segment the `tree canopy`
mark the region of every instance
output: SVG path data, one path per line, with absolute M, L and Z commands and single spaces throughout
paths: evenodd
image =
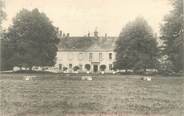
M 2 28 L 2 23 L 4 19 L 5 21 L 6 15 L 6 14 L 4 10 L 4 1 L 0 0 L 0 70 L 7 70 L 11 68 L 11 64 L 9 63 L 9 59 L 10 57 L 12 52 L 10 47 L 9 44 L 9 43 L 5 36 L 6 35 Z
M 1 0 L 0 1 L 0 30 L 1 32 L 1 27 L 2 21 L 6 18 L 6 14 L 4 10 L 4 2 Z
M 167 60 L 171 62 L 172 65 L 171 65 L 174 72 L 178 72 L 183 70 L 184 60 L 184 51 L 183 53 L 184 47 L 184 19 L 183 10 L 184 12 L 183 5 L 183 0 L 174 0 L 173 2 L 172 0 L 173 9 L 170 13 L 170 14 L 165 17 L 164 22 L 164 23 L 161 28 L 161 39 L 162 39 L 164 43 L 162 47 L 163 47 L 163 55 L 169 56 Z
M 1 43 L 0 48 L 1 52 L 0 59 L 1 60 L 0 65 L 0 70 L 11 70 L 13 66 L 12 61 L 11 62 L 12 58 L 13 55 L 11 54 L 14 54 L 14 50 L 12 46 L 13 44 L 12 42 L 7 39 L 6 35 L 7 34 L 3 32 L 2 35 L 3 35 L 2 37 L 4 38 L 0 39 L 0 45 Z
M 29 11 L 25 9 L 22 9 L 16 16 L 13 20 L 13 24 L 8 30 L 8 37 L 12 43 L 15 43 L 11 46 L 14 48 L 14 53 L 12 59 L 14 66 L 27 66 L 31 68 L 33 66 L 51 66 L 55 64 L 55 58 L 57 50 L 57 45 L 59 41 L 58 33 L 58 29 L 56 28 L 45 14 L 40 12 L 39 11 L 38 9 L 34 9 L 31 11 Z
M 117 52 L 116 57 L 115 68 L 118 69 L 125 69 L 125 70 L 129 69 L 138 70 L 136 69 L 141 69 L 156 68 L 157 62 L 158 51 L 156 38 L 155 38 L 151 28 L 146 21 L 142 17 L 138 17 L 135 21 L 131 22 L 128 23 L 122 30 L 116 43 L 116 47 L 115 51 Z

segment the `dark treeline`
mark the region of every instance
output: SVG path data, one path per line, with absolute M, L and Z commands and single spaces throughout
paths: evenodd
M 158 38 L 154 35 L 151 28 L 148 24 L 144 19 L 140 17 L 136 19 L 132 22 L 130 22 L 123 28 L 121 34 L 120 32 L 119 38 L 117 42 L 117 46 L 115 50 L 117 52 L 115 65 L 115 69 L 122 69 L 126 70 L 131 69 L 135 72 L 142 70 L 151 69 L 157 69 L 159 72 L 167 74 L 173 74 L 180 73 L 182 74 L 184 70 L 184 38 L 183 34 L 184 32 L 183 25 L 184 27 L 183 6 L 183 0 L 173 0 L 175 1 L 171 1 L 173 8 L 169 15 L 165 16 L 164 22 L 161 26 L 161 28 L 160 37 Z M 164 43 L 160 46 L 158 46 L 157 41 L 155 41 L 159 39 Z
M 1 70 L 7 70 L 12 69 L 13 66 L 26 67 L 30 69 L 31 70 L 33 66 L 53 66 L 55 63 L 55 58 L 57 50 L 57 44 L 60 40 L 58 34 L 59 30 L 56 28 L 45 14 L 38 11 L 40 10 L 34 8 L 31 12 L 23 8 L 16 16 L 13 20 L 13 25 L 8 28 L 7 32 L 3 34 L 1 41 Z
M 148 69 L 155 69 L 162 73 L 171 74 L 182 73 L 184 69 L 184 34 L 183 36 L 184 31 L 183 26 L 184 26 L 183 5 L 183 0 L 172 0 L 171 3 L 174 9 L 167 15 L 163 21 L 163 25 L 161 25 L 160 36 L 159 38 L 153 33 L 152 29 L 147 22 L 143 17 L 139 17 L 125 25 L 122 30 L 116 43 L 116 47 L 115 52 L 117 52 L 116 57 L 116 62 L 114 63 L 115 69 L 123 70 L 127 70 L 131 69 L 135 72 L 143 71 L 144 72 Z M 56 46 L 59 41 L 58 32 L 58 28 L 54 27 L 48 17 L 37 9 L 30 11 L 23 9 L 16 16 L 13 21 L 13 25 L 4 33 L 1 28 L 1 70 L 7 70 L 12 69 L 13 66 L 26 67 L 32 68 L 32 66 L 51 66 L 55 64 L 55 58 L 57 50 L 57 46 Z M 3 9 L 2 0 L 0 0 L 0 13 L 1 11 L 0 25 L 6 16 Z M 162 45 L 158 47 L 158 39 L 162 40 Z

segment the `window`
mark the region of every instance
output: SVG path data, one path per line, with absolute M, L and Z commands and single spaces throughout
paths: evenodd
M 78 59 L 81 60 L 83 59 L 83 53 L 79 53 Z
M 93 60 L 92 59 L 92 53 L 89 53 L 89 61 Z
M 72 68 L 72 64 L 69 64 L 69 68 L 71 69 Z
M 112 70 L 113 69 L 112 64 L 109 64 L 109 70 Z
M 99 60 L 102 61 L 103 59 L 102 53 L 99 53 Z
M 109 53 L 109 58 L 111 61 L 112 57 L 112 53 Z
M 59 70 L 62 70 L 62 64 L 59 64 Z

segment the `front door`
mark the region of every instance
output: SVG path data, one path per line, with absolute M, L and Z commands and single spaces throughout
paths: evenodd
M 98 72 L 98 65 L 93 65 L 93 70 L 94 72 Z

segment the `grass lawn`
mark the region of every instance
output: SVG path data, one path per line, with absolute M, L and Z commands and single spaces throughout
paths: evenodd
M 119 76 L 115 75 L 101 76 L 95 76 L 92 81 L 84 81 L 80 80 L 80 76 L 65 76 L 57 74 L 36 74 L 38 77 L 31 80 L 27 81 L 23 78 L 25 74 L 1 74 L 0 81 L 0 92 L 1 96 L 0 101 L 0 110 L 1 116 L 65 116 L 63 115 L 70 116 L 101 116 L 115 116 L 117 113 L 117 116 L 184 116 L 184 78 L 180 77 L 167 77 L 155 76 L 150 82 L 140 80 L 141 76 L 129 75 L 125 75 Z

